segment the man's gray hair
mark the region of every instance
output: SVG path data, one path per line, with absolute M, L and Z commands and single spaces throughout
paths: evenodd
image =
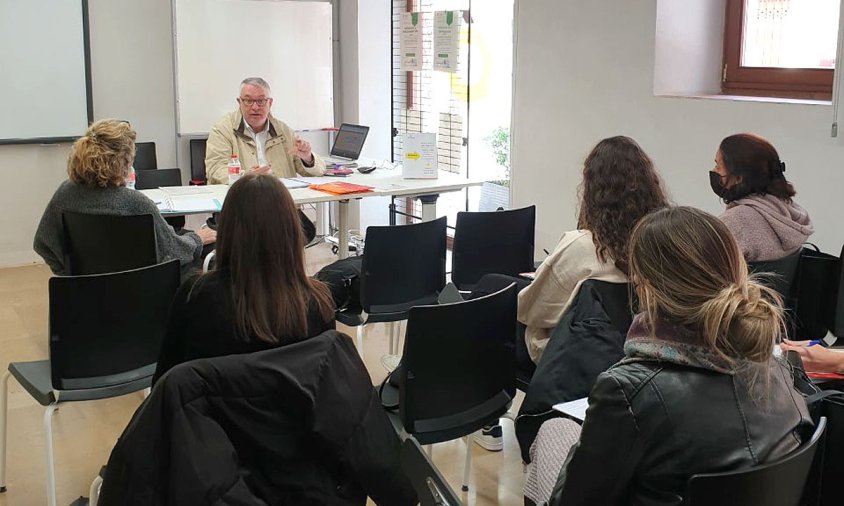
M 249 77 L 244 79 L 241 83 L 241 88 L 245 85 L 254 85 L 259 86 L 265 89 L 269 95 L 271 94 L 271 90 L 270 86 L 267 81 L 260 77 Z

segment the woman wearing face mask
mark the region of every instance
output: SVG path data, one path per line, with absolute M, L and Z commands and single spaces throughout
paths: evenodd
M 767 261 L 782 258 L 797 251 L 814 231 L 807 211 L 793 201 L 795 193 L 793 185 L 784 178 L 785 163 L 781 161 L 776 149 L 766 140 L 754 134 L 745 133 L 732 135 L 723 139 L 715 156 L 715 168 L 709 173 L 712 190 L 727 203 L 726 211 L 720 217 L 734 235 L 746 261 Z

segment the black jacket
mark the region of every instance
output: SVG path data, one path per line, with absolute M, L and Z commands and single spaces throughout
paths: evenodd
M 515 429 L 524 462 L 530 462 L 529 450 L 542 423 L 547 420 L 562 415 L 551 408 L 554 404 L 579 399 L 587 396 L 599 374 L 603 372 L 623 358 L 625 337 L 632 320 L 629 301 L 629 285 L 587 279 L 582 284 L 574 300 L 553 331 L 545 350 L 530 383 L 516 421 Z
M 176 366 L 164 375 L 137 412 L 121 436 L 109 459 L 100 498 L 101 505 L 311 505 L 364 505 L 368 494 L 378 505 L 415 505 L 416 495 L 400 468 L 400 441 L 383 410 L 371 384 L 371 380 L 349 337 L 329 330 L 316 337 L 269 351 L 197 360 Z
M 794 450 L 811 432 L 812 423 L 802 396 L 794 390 L 790 373 L 778 360 L 772 360 L 769 383 L 760 378 L 752 387 L 746 374 L 729 375 L 699 368 L 652 361 L 623 363 L 600 375 L 589 397 L 590 405 L 579 442 L 570 452 L 549 502 L 553 506 L 603 505 L 656 506 L 680 505 L 687 481 L 692 474 L 728 471 L 772 461 Z M 750 397 L 752 392 L 766 391 L 766 395 L 755 400 Z

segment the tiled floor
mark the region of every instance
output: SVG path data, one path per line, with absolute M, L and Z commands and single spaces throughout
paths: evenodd
M 66 505 L 80 496 L 86 496 L 92 479 L 107 459 L 112 446 L 141 401 L 141 394 L 137 393 L 114 399 L 63 405 L 54 416 L 53 427 L 58 503 Z M 0 270 L 0 365 L 4 372 L 9 361 L 37 360 L 47 357 L 47 281 L 50 275 L 48 267 L 39 265 Z M 44 453 L 42 422 L 43 408 L 30 398 L 14 380 L 10 379 L 8 429 L 7 492 L 0 494 L 0 506 L 42 505 L 46 502 Z M 469 493 L 463 494 L 465 504 L 482 505 L 519 505 L 523 503 L 521 492 L 524 476 L 512 424 L 504 420 L 505 448 L 503 452 L 490 453 L 473 444 L 473 462 Z M 465 453 L 463 442 L 459 440 L 434 446 L 434 461 L 455 489 L 459 491 Z M 374 325 L 366 336 L 364 358 L 374 382 L 380 382 L 386 376 L 378 358 L 388 349 L 384 325 Z M 308 266 L 311 273 L 334 258 L 326 246 L 318 246 L 308 250 Z M 354 336 L 354 330 L 338 325 L 340 330 Z

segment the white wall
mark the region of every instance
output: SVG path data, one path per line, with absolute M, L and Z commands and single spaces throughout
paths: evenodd
M 93 103 L 95 118 L 117 118 L 129 120 L 138 133 L 138 141 L 156 141 L 159 167 L 176 167 L 174 103 L 172 61 L 172 36 L 169 0 L 89 0 L 90 15 Z M 43 210 L 57 186 L 66 178 L 66 160 L 70 144 L 54 146 L 23 145 L 15 146 L 0 146 L 0 176 L 4 182 L 0 189 L 0 267 L 41 261 L 32 249 L 32 240 Z
M 653 95 L 656 12 L 656 0 L 629 2 L 602 0 L 563 2 L 555 0 L 517 0 L 517 30 L 512 157 L 514 206 L 538 204 L 537 251 L 552 247 L 563 232 L 576 226 L 576 191 L 584 158 L 598 140 L 621 133 L 635 138 L 652 156 L 676 203 L 695 206 L 717 214 L 723 206 L 709 188 L 707 171 L 712 168 L 714 152 L 723 136 L 749 130 L 770 138 L 789 167 L 786 174 L 798 190 L 797 201 L 809 211 L 817 230 L 812 239 L 823 249 L 838 254 L 844 235 L 840 222 L 844 209 L 840 196 L 844 183 L 844 140 L 830 138 L 831 106 L 658 97 Z

